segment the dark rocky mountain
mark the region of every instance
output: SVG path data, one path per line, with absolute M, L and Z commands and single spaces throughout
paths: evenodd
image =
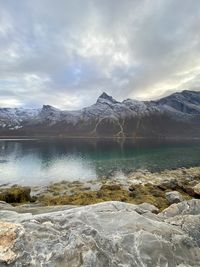
M 175 93 L 169 96 L 156 101 L 140 101 L 128 99 L 121 102 L 117 101 L 110 96 L 104 93 L 98 98 L 96 103 L 90 106 L 77 111 L 62 111 L 46 104 L 40 109 L 4 108 L 0 108 L 0 136 L 41 136 L 78 137 L 93 137 L 104 138 L 108 137 L 123 138 L 129 137 L 130 138 L 200 138 L 200 92 L 186 90 L 179 93 Z

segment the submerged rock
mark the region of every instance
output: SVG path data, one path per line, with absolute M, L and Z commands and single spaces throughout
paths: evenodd
M 141 214 L 137 212 L 138 205 L 117 202 L 105 202 L 103 203 L 57 212 L 35 215 L 27 219 L 13 218 L 14 224 L 12 224 L 13 229 L 20 229 L 20 231 L 14 230 L 15 234 L 11 241 L 7 243 L 6 249 L 10 249 L 11 257 L 0 257 L 2 267 L 6 266 L 15 267 L 19 266 L 74 267 L 82 266 L 109 267 L 127 266 L 134 267 L 150 267 L 157 266 L 162 267 L 199 266 L 200 258 L 200 251 L 198 243 L 190 234 L 179 226 L 174 225 L 167 221 L 166 217 L 148 212 Z

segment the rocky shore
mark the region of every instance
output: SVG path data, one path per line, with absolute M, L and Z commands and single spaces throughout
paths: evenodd
M 104 177 L 87 182 L 82 182 L 78 181 L 70 182 L 64 181 L 57 183 L 50 184 L 46 186 L 28 187 L 24 187 L 16 185 L 11 186 L 7 185 L 0 186 L 0 200 L 12 204 L 16 206 L 29 203 L 32 203 L 32 206 L 37 205 L 51 206 L 54 205 L 86 205 L 99 203 L 105 201 L 118 201 L 136 204 L 140 204 L 146 202 L 156 206 L 161 211 L 170 205 L 184 200 L 188 200 L 192 198 L 200 198 L 200 167 L 194 167 L 192 168 L 182 168 L 174 170 L 167 170 L 160 172 L 139 171 L 131 173 L 126 176 L 119 175 L 119 176 Z
M 138 171 L 125 176 L 121 175 L 109 178 L 103 177 L 99 180 L 82 183 L 78 181 L 70 183 L 65 181 L 42 187 L 28 187 L 1 185 L 0 190 L 0 267 L 9 266 L 13 267 L 22 266 L 49 266 L 53 267 L 72 266 L 110 266 L 175 267 L 200 266 L 200 199 L 200 167 L 186 169 L 168 170 L 157 173 L 153 173 L 146 171 Z

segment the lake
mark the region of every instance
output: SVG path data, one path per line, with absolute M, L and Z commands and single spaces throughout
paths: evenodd
M 124 142 L 120 142 L 108 140 L 74 140 L 0 140 L 0 184 L 42 185 L 63 180 L 73 181 L 77 180 L 84 181 L 88 180 L 99 179 L 103 176 L 122 176 L 127 173 L 139 169 L 143 170 L 156 171 L 167 169 L 172 169 L 182 167 L 200 166 L 200 142 L 174 142 L 160 142 L 141 140 L 136 142 L 128 140 Z

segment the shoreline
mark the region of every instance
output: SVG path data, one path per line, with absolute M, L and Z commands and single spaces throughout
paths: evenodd
M 162 141 L 200 141 L 200 138 L 194 137 L 196 138 L 178 137 L 154 137 L 149 138 L 145 137 L 133 137 L 129 136 L 125 137 L 117 137 L 113 136 L 111 137 L 107 136 L 103 137 L 93 136 L 53 136 L 47 135 L 49 136 L 0 136 L 0 141 L 3 140 L 49 140 L 53 139 L 64 140 L 70 139 L 85 140 L 111 140 L 115 141 L 122 140 L 122 141 L 129 140 L 135 141 L 139 140 L 143 140 Z
M 104 177 L 101 179 L 84 182 L 76 181 L 71 182 L 65 181 L 57 182 L 44 186 L 38 186 L 26 187 L 18 185 L 4 186 L 0 186 L 0 200 L 11 204 L 14 206 L 18 206 L 26 204 L 31 204 L 31 207 L 39 205 L 45 206 L 66 205 L 72 205 L 79 206 L 93 204 L 108 201 L 119 201 L 136 204 L 148 203 L 154 205 L 161 211 L 169 206 L 171 203 L 167 200 L 166 195 L 168 192 L 177 191 L 185 201 L 194 198 L 200 198 L 200 190 L 195 192 L 195 187 L 200 186 L 200 167 L 192 167 L 190 168 L 180 168 L 173 170 L 165 170 L 160 172 L 138 171 L 133 172 L 123 177 L 108 178 Z

